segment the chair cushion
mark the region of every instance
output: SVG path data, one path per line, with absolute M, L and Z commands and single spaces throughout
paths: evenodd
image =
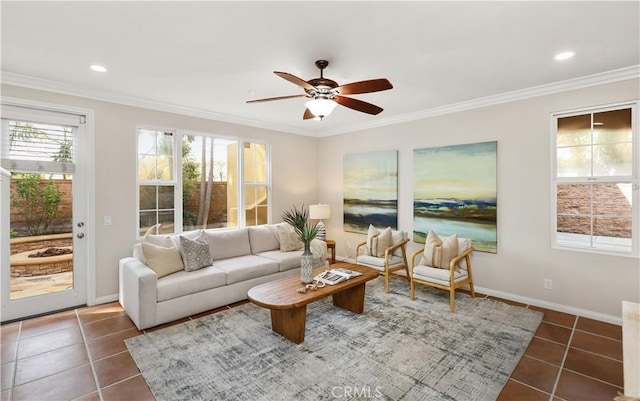
M 370 255 L 359 255 L 356 259 L 356 263 L 364 265 L 375 268 L 378 270 L 384 271 L 385 261 L 384 257 L 382 258 L 374 257 Z M 389 266 L 390 268 L 404 265 L 404 261 L 402 257 L 392 255 L 389 259 Z
M 367 251 L 369 255 L 377 257 L 384 257 L 386 249 L 392 245 L 392 231 L 390 227 L 380 230 L 376 229 L 373 225 L 370 225 L 368 230 L 367 239 Z
M 449 264 L 458 254 L 458 238 L 457 234 L 453 234 L 453 235 L 444 239 L 444 241 L 439 238 L 435 232 L 429 230 L 425 243 L 423 259 L 423 263 L 428 266 L 444 269 L 449 269 Z
M 450 270 L 421 265 L 417 265 L 413 270 L 412 276 L 416 279 L 446 285 L 450 285 Z M 456 282 L 467 278 L 467 271 L 463 269 L 456 269 L 454 272 L 454 281 Z
M 403 231 L 392 230 L 392 245 L 398 244 L 398 243 L 403 241 L 404 240 L 408 237 L 407 233 Z M 393 254 L 397 256 L 402 257 L 402 250 L 401 248 L 397 248 L 393 250 Z

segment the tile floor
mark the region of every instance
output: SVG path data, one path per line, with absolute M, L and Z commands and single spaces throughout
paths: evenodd
M 140 400 L 155 400 L 125 346 L 124 339 L 141 334 L 116 302 L 104 305 L 78 309 L 0 326 L 1 348 L 1 401 L 20 400 L 46 401 L 51 400 Z M 497 401 L 591 401 L 612 400 L 623 388 L 621 327 L 572 315 L 529 306 L 544 313 L 544 318 L 525 354 L 500 395 Z M 235 304 L 178 321 L 173 324 L 236 306 Z

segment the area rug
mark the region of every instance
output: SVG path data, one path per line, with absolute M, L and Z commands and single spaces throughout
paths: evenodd
M 522 356 L 542 318 L 542 313 L 487 299 L 472 298 L 464 293 L 456 296 L 456 314 L 449 313 L 448 293 L 423 286 L 416 287 L 416 301 L 409 300 L 409 284 L 401 279 L 392 279 L 390 293 L 385 295 L 382 278 L 367 283 L 364 313 L 358 315 L 333 306 L 330 298 L 308 305 L 305 341 L 297 345 L 271 331 L 269 311 L 249 303 L 212 315 L 126 340 L 127 347 L 157 400 L 362 400 L 369 399 L 392 400 L 451 400 L 468 401 L 495 400 Z

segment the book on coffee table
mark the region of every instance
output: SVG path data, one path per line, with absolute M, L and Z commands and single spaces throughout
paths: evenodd
M 355 271 L 343 268 L 338 268 L 336 269 L 328 270 L 315 277 L 315 279 L 323 282 L 330 285 L 334 285 L 347 280 L 351 278 L 356 277 L 362 275 L 362 273 Z

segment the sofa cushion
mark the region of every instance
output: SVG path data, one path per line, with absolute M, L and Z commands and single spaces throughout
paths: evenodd
M 252 226 L 248 227 L 249 240 L 252 254 L 258 254 L 262 252 L 280 249 L 278 239 L 272 229 L 266 225 L 261 225 L 259 226 Z
M 215 260 L 213 266 L 227 273 L 227 284 L 231 284 L 259 277 L 261 277 L 278 272 L 279 267 L 278 262 L 254 255 L 245 255 L 219 260 Z
M 204 230 L 208 238 L 211 256 L 214 261 L 222 259 L 232 258 L 238 256 L 251 255 L 251 250 L 247 228 L 235 228 L 228 230 Z
M 226 285 L 227 275 L 224 271 L 211 266 L 191 272 L 182 271 L 169 275 L 158 280 L 157 289 L 157 301 L 160 302 L 214 288 L 221 287 Z
M 302 250 L 287 252 L 282 252 L 278 250 L 271 251 L 261 252 L 258 256 L 266 258 L 275 261 L 279 264 L 279 271 L 284 271 L 299 268 L 301 264 L 301 257 L 303 252 Z
M 181 246 L 181 254 L 185 268 L 185 271 L 190 272 L 194 271 L 212 264 L 209 246 L 206 234 L 202 232 L 193 240 L 181 235 L 179 238 Z
M 152 244 L 147 242 L 142 242 L 142 250 L 148 267 L 152 269 L 157 274 L 159 278 L 183 270 L 184 266 L 178 250 L 174 245 L 167 247 Z

